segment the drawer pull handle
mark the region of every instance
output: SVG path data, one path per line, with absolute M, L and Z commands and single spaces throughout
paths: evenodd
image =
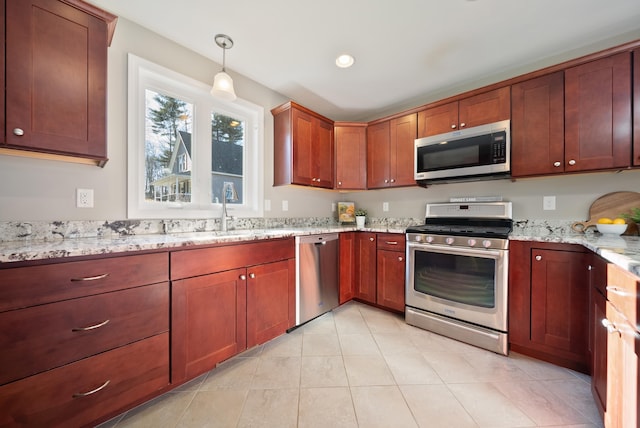
M 98 275 L 90 277 L 76 278 L 71 278 L 71 282 L 75 282 L 92 281 L 102 279 L 107 277 L 108 275 L 109 277 L 109 273 L 105 273 L 105 274 Z
M 76 393 L 71 396 L 74 398 L 79 398 L 88 396 L 96 393 L 100 391 L 106 387 L 110 382 L 110 380 L 107 380 L 104 384 L 90 391 L 82 393 Z
M 615 286 L 606 286 L 606 291 L 607 291 L 620 296 L 629 296 L 630 294 L 623 289 L 619 287 Z
M 396 241 L 386 241 L 386 244 L 389 245 L 398 245 L 398 242 Z
M 72 332 L 88 331 L 96 329 L 104 326 L 110 322 L 110 320 L 108 319 L 102 322 L 91 326 L 80 328 L 72 328 Z

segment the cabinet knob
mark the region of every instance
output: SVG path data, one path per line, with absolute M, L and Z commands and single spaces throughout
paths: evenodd
M 574 164 L 575 166 L 576 162 L 574 159 L 570 159 L 572 160 L 569 160 L 568 164 L 573 166 Z
M 342 182 L 340 181 L 338 181 L 338 185 L 341 186 L 342 186 Z
M 249 276 L 250 278 L 254 279 L 256 277 L 255 273 L 250 273 Z
M 402 262 L 403 261 L 403 257 L 399 256 L 398 259 L 398 261 Z
M 391 179 L 390 182 L 393 183 L 395 182 L 395 179 Z
M 456 124 L 452 124 L 451 127 L 451 129 L 455 129 L 457 127 Z
M 242 274 L 239 278 L 242 280 L 246 280 L 246 275 Z
M 466 126 L 466 123 L 462 122 L 464 123 L 460 123 L 460 127 L 462 128 Z
M 373 239 L 375 238 L 371 237 L 368 239 L 372 242 L 375 240 Z
M 601 322 L 602 325 L 607 329 L 608 333 L 612 333 L 619 332 L 619 331 L 613 322 L 612 322 L 606 318 L 603 318 Z
M 538 261 L 542 260 L 542 256 L 541 255 L 537 255 L 536 254 L 535 259 Z
M 561 166 L 561 162 L 557 161 L 555 162 L 554 162 L 553 166 L 555 167 L 559 167 Z
M 386 179 L 385 178 L 384 183 L 388 183 L 389 181 L 390 180 Z
M 13 130 L 13 134 L 17 136 L 23 136 L 24 134 L 24 130 L 20 128 L 14 128 Z

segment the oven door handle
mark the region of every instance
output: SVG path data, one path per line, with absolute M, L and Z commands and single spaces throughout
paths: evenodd
M 408 252 L 412 250 L 417 251 L 421 251 L 437 253 L 442 253 L 454 255 L 473 256 L 477 256 L 487 258 L 496 258 L 506 253 L 509 250 L 497 249 L 474 248 L 468 247 L 454 247 L 442 245 L 407 243 L 407 250 Z

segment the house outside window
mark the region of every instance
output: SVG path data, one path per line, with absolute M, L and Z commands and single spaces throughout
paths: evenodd
M 128 167 L 130 178 L 128 182 L 128 218 L 203 218 L 220 216 L 224 182 L 233 182 L 239 197 L 237 201 L 227 203 L 229 214 L 242 217 L 262 216 L 262 196 L 263 108 L 240 99 L 233 102 L 219 101 L 210 95 L 208 86 L 130 54 L 129 59 L 129 110 Z

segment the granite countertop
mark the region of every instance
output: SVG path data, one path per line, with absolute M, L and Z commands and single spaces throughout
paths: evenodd
M 191 246 L 252 241 L 265 239 L 282 238 L 323 233 L 333 233 L 357 230 L 352 226 L 336 226 L 328 225 L 324 226 L 231 230 L 226 232 L 220 231 L 130 235 L 125 236 L 60 239 L 51 241 L 31 240 L 0 242 L 0 264 L 27 261 L 139 251 L 176 249 Z M 609 236 L 596 233 L 579 234 L 564 231 L 540 232 L 516 228 L 510 236 L 510 240 L 518 240 L 575 244 L 582 245 L 598 254 L 607 260 L 640 277 L 640 236 Z M 398 226 L 373 226 L 361 230 L 375 232 L 404 233 L 405 228 Z

